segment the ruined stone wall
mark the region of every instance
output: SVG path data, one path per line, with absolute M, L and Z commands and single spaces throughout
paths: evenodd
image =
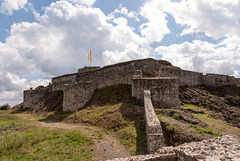
M 151 95 L 150 90 L 144 90 L 144 106 L 145 112 L 146 130 L 147 137 L 148 151 L 150 153 L 154 153 L 163 146 L 163 137 L 162 128 L 159 120 L 156 114 L 155 113 L 153 105 L 152 106 Z
M 103 87 L 115 85 L 120 84 L 132 84 L 132 78 L 133 72 L 137 69 L 143 69 L 147 73 L 151 75 L 157 74 L 159 69 L 157 68 L 161 62 L 157 61 L 153 59 L 146 59 L 140 60 L 130 62 L 126 62 L 108 66 L 102 68 L 94 71 L 90 71 L 68 75 L 61 76 L 53 79 L 53 91 L 60 90 L 64 91 L 63 104 L 63 111 L 73 111 L 82 108 L 86 102 L 90 99 L 94 91 L 94 90 L 103 88 Z
M 182 86 L 200 86 L 202 83 L 202 73 L 194 72 L 180 69 L 180 68 L 168 66 L 161 66 L 161 68 L 159 70 L 160 77 L 173 77 L 179 79 L 179 85 Z
M 158 70 L 161 64 L 170 65 L 172 65 L 171 64 L 165 61 L 156 60 L 152 59 L 145 59 L 141 60 L 138 60 L 120 63 L 103 67 L 99 69 L 91 71 L 89 70 L 84 71 L 84 69 L 78 69 L 82 71 L 79 73 L 75 73 L 61 76 L 53 78 L 52 84 L 54 85 L 65 84 L 76 83 L 74 82 L 82 83 L 94 80 L 99 82 L 97 83 L 99 84 L 103 84 L 99 86 L 106 86 L 106 81 L 109 82 L 109 85 L 118 84 L 131 84 L 132 73 L 136 70 L 142 70 L 145 74 L 153 76 L 158 76 L 159 74 Z M 109 81 L 108 77 L 113 78 L 116 83 L 113 83 L 110 79 Z
M 78 109 L 83 107 L 92 96 L 94 92 L 95 88 L 95 85 L 91 82 L 87 83 L 79 83 L 67 85 L 62 87 L 58 87 L 58 90 L 62 90 L 63 92 L 63 111 L 74 111 Z M 57 90 L 56 88 L 55 90 Z
M 159 70 L 160 77 L 171 77 L 180 78 L 181 76 L 181 69 L 176 67 L 166 66 L 161 66 L 161 68 Z
M 24 97 L 23 104 L 23 108 L 26 109 L 26 108 L 31 109 L 35 104 L 39 102 L 42 97 L 49 92 L 50 88 L 49 86 L 45 87 L 42 88 L 42 86 L 39 88 L 34 89 L 36 90 L 28 90 L 24 91 Z
M 184 85 L 191 86 L 200 86 L 202 83 L 202 78 L 203 74 L 201 73 L 184 70 L 181 70 L 181 76 L 179 82 L 180 82 L 180 86 L 186 86 Z
M 152 102 L 154 106 L 163 107 L 175 107 L 179 105 L 178 86 L 178 80 L 174 78 L 162 77 L 158 77 L 156 78 L 135 78 L 133 79 L 132 88 L 132 96 L 138 98 L 136 99 L 142 102 L 143 102 L 144 90 L 148 90 L 148 88 L 151 92 L 151 94 Z
M 133 96 L 137 98 L 143 102 L 143 89 L 150 89 L 151 91 L 153 104 L 158 106 L 171 107 L 178 105 L 178 86 L 182 86 L 186 85 L 188 86 L 209 85 L 213 85 L 215 86 L 220 84 L 223 85 L 233 84 L 238 81 L 234 77 L 219 75 L 207 74 L 209 75 L 204 76 L 200 73 L 183 70 L 177 67 L 172 66 L 169 62 L 161 60 L 147 59 L 141 59 L 143 60 L 138 60 L 120 63 L 103 67 L 104 68 L 94 67 L 88 67 L 81 69 L 79 69 L 79 73 L 75 73 L 61 76 L 53 78 L 52 81 L 53 91 L 60 90 L 65 91 L 63 103 L 67 110 L 73 110 L 82 107 L 84 102 L 86 102 L 89 97 L 95 89 L 99 89 L 104 87 L 109 86 L 120 84 L 133 84 Z M 26 107 L 32 105 L 27 103 L 30 98 L 28 97 L 33 97 L 33 105 L 36 99 L 41 96 L 41 91 L 38 95 L 38 92 L 33 92 L 31 94 L 26 91 L 26 103 Z M 132 75 L 136 70 L 141 72 L 140 76 L 145 78 L 139 79 L 136 78 L 132 79 Z M 90 83 L 94 83 L 92 88 L 85 86 L 89 91 L 83 92 L 79 89 L 84 89 L 83 86 Z M 155 78 L 153 77 L 174 77 L 172 78 Z M 148 78 L 145 77 L 152 77 Z
M 213 74 L 207 74 L 203 76 L 203 84 L 209 86 L 217 86 L 230 85 L 234 85 L 238 82 L 236 78 L 232 76 L 225 75 Z
M 240 78 L 235 78 L 237 79 L 237 83 L 240 83 Z

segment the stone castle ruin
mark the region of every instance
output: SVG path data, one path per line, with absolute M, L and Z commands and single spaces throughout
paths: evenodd
M 87 67 L 79 69 L 77 73 L 69 74 L 56 77 L 52 79 L 52 84 L 45 87 L 44 86 L 40 86 L 33 90 L 32 89 L 24 91 L 24 101 L 23 105 L 25 109 L 33 109 L 38 102 L 45 96 L 50 93 L 55 93 L 59 92 L 63 93 L 63 111 L 75 111 L 81 109 L 91 98 L 95 90 L 114 85 L 123 84 L 127 84 L 132 86 L 132 97 L 135 97 L 139 102 L 144 103 L 148 149 L 149 153 L 154 153 L 163 146 L 163 137 L 161 125 L 154 111 L 154 107 L 164 107 L 169 108 L 174 107 L 178 107 L 180 103 L 178 94 L 179 88 L 184 86 L 193 87 L 202 85 L 207 86 L 218 87 L 228 85 L 235 85 L 240 80 L 232 76 L 213 74 L 208 74 L 204 75 L 201 73 L 184 70 L 178 67 L 172 66 L 169 62 L 162 60 L 157 60 L 149 58 L 150 59 L 135 60 L 102 67 Z
M 24 91 L 24 108 L 33 108 L 43 96 L 50 92 L 63 91 L 63 111 L 74 111 L 82 108 L 91 97 L 96 89 L 100 89 L 104 87 L 120 84 L 127 84 L 132 85 L 132 96 L 143 102 L 143 91 L 146 89 L 151 91 L 151 98 L 154 106 L 169 107 L 179 106 L 178 91 L 179 86 L 198 86 L 203 85 L 214 86 L 233 85 L 237 83 L 238 79 L 228 75 L 208 74 L 204 75 L 201 73 L 184 70 L 177 67 L 172 66 L 169 62 L 161 60 L 155 60 L 150 58 L 148 59 L 137 60 L 120 63 L 103 67 L 87 67 L 79 69 L 77 73 L 69 74 L 52 78 L 52 84 L 45 87 L 41 85 L 34 90 L 28 90 Z

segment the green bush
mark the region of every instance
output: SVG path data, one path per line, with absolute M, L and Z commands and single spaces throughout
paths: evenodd
M 10 105 L 8 104 L 4 104 L 6 105 L 1 105 L 0 108 L 0 110 L 6 110 L 10 109 Z
M 170 112 L 171 116 L 173 113 L 173 118 L 177 120 L 184 120 L 184 118 L 182 114 L 181 113 L 181 112 L 175 110 L 171 110 Z

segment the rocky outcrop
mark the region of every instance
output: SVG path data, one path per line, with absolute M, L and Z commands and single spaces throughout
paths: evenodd
M 178 161 L 198 161 L 202 160 L 209 161 L 239 161 L 240 159 L 240 146 L 239 141 L 232 136 L 227 135 L 222 137 L 214 138 L 208 140 L 204 140 L 200 142 L 193 142 L 185 144 L 183 144 L 179 146 L 174 148 L 174 150 L 178 158 Z

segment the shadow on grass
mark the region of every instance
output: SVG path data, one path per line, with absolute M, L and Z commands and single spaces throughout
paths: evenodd
M 120 112 L 124 120 L 126 120 L 130 123 L 129 126 L 123 125 L 123 127 L 119 127 L 120 129 L 116 128 L 118 132 L 122 130 L 126 130 L 124 132 L 128 133 L 129 132 L 130 134 L 126 134 L 126 140 L 130 145 L 135 138 L 136 140 L 136 150 L 135 154 L 138 155 L 143 154 L 147 154 L 147 145 L 145 129 L 144 110 L 143 106 L 137 104 L 137 101 L 132 98 L 131 95 L 131 85 L 127 85 L 121 84 L 123 85 L 116 85 L 103 88 L 95 91 L 92 97 L 81 110 L 83 110 L 92 106 L 93 105 L 102 106 L 106 105 L 110 105 L 109 108 L 112 105 L 115 105 L 119 103 L 123 103 L 119 109 L 119 113 Z M 49 122 L 60 122 L 69 118 L 69 115 L 75 114 L 71 112 L 59 112 L 59 110 L 58 110 L 52 114 L 49 115 L 45 118 L 38 121 Z M 97 126 L 100 126 L 104 127 L 104 119 L 105 119 L 109 118 L 104 116 L 103 119 L 100 119 L 101 123 Z M 112 116 L 119 117 L 119 115 L 111 115 L 114 114 L 110 112 L 105 114 L 107 116 Z M 116 125 L 120 122 L 118 122 L 118 118 L 114 119 L 113 119 L 112 123 Z M 134 130 L 134 135 L 131 135 L 132 130 L 131 132 L 133 125 L 136 131 L 136 135 L 135 137 L 135 132 Z M 120 121 L 122 119 L 120 118 L 119 118 Z M 71 121 L 75 121 L 73 120 L 68 120 Z M 130 131 L 128 131 L 129 129 L 130 127 Z M 111 121 L 111 118 L 110 120 L 107 121 Z
M 64 120 L 70 115 L 74 112 L 68 112 L 56 111 L 52 114 L 48 115 L 44 118 L 37 121 L 46 122 L 60 122 Z
M 130 100 L 132 101 L 123 103 L 121 107 L 120 106 L 120 111 L 125 120 L 129 120 L 134 123 L 134 128 L 135 126 L 137 136 L 136 139 L 136 151 L 135 155 L 141 155 L 148 154 L 147 147 L 147 140 L 145 124 L 144 115 L 144 110 L 143 106 L 141 106 L 137 105 L 135 100 Z

